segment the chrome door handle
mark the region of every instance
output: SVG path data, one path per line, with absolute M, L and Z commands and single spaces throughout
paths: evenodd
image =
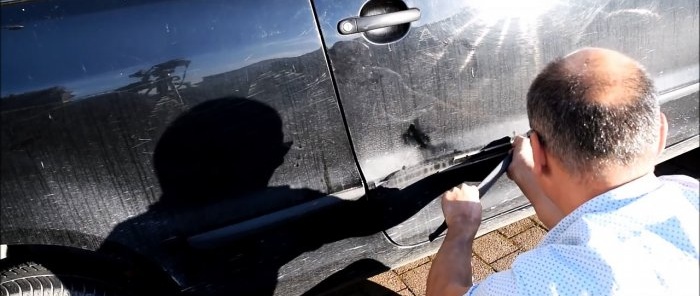
M 338 24 L 338 30 L 340 34 L 345 35 L 368 31 L 370 30 L 409 23 L 420 19 L 421 14 L 419 8 L 411 8 L 411 9 L 383 14 L 369 16 L 348 18 L 341 20 Z

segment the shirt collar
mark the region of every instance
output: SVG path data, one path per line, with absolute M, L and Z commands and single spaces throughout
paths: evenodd
M 605 203 L 614 200 L 622 200 L 638 198 L 659 188 L 663 184 L 652 172 L 628 182 L 620 186 L 603 193 L 589 200 L 578 207 L 566 216 L 549 231 L 540 245 L 546 245 L 558 240 L 560 235 L 564 232 L 577 220 L 597 204 Z
M 588 201 L 590 202 L 600 197 L 606 196 L 609 199 L 619 200 L 639 197 L 645 194 L 661 187 L 662 183 L 653 173 L 648 173 L 648 174 L 633 180 L 599 195 Z

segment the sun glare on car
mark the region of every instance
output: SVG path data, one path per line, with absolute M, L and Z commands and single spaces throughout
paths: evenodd
M 512 0 L 474 0 L 470 1 L 470 5 L 477 10 L 479 17 L 488 23 L 494 23 L 500 20 L 513 18 L 524 19 L 534 19 L 552 9 L 559 0 L 542 0 L 534 1 Z
M 539 50 L 535 43 L 538 38 L 536 29 L 538 25 L 538 18 L 552 9 L 560 1 L 556 0 L 522 1 L 521 0 L 474 0 L 469 2 L 469 6 L 476 12 L 476 17 L 457 31 L 460 33 L 470 25 L 475 23 L 482 26 L 478 36 L 474 42 L 474 46 L 467 55 L 460 67 L 460 73 L 467 69 L 481 43 L 492 31 L 497 24 L 502 23 L 502 26 L 497 34 L 499 34 L 496 51 L 500 51 L 501 46 L 508 32 L 513 20 L 517 20 L 522 35 L 533 51 L 533 56 L 536 64 L 539 62 L 540 56 Z

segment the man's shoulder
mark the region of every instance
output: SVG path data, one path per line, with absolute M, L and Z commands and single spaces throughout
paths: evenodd
M 617 293 L 629 295 L 639 294 L 666 295 L 681 291 L 697 291 L 697 285 L 693 283 L 698 274 L 697 260 L 688 260 L 688 257 L 668 256 L 664 251 L 653 256 L 638 256 L 639 252 L 622 248 L 615 251 L 602 252 L 588 246 L 561 244 L 542 245 L 519 255 L 513 263 L 510 270 L 496 274 L 488 278 L 477 287 L 483 291 L 492 291 L 504 287 L 518 292 L 507 295 L 545 295 L 552 294 L 575 295 L 604 295 Z M 645 262 L 642 266 L 634 262 Z
M 613 284 L 610 270 L 604 270 L 606 265 L 601 259 L 579 246 L 571 245 L 544 245 L 523 253 L 518 256 L 509 269 L 492 275 L 474 287 L 468 295 L 549 295 L 553 294 L 574 295 L 588 294 L 593 295 L 605 295 L 609 292 Z
M 675 174 L 677 175 L 666 175 L 658 176 L 659 179 L 665 182 L 671 182 L 683 184 L 695 189 L 695 190 L 699 190 L 698 189 L 699 180 L 689 176 L 680 174 Z
M 591 249 L 584 246 L 563 244 L 551 244 L 541 246 L 519 255 L 512 264 L 512 268 L 514 275 L 531 283 L 554 283 L 564 285 L 575 285 L 583 287 L 594 287 L 599 284 L 602 279 L 596 278 L 603 274 L 610 274 L 611 270 L 604 270 L 608 266 L 602 257 Z
M 588 236 L 596 232 L 611 233 L 620 231 L 624 232 L 647 226 L 664 220 L 675 219 L 686 221 L 696 221 L 700 201 L 698 195 L 699 184 L 697 179 L 682 175 L 660 176 L 662 177 L 647 176 L 601 195 L 584 204 L 567 217 L 549 233 L 554 238 L 574 232 Z
M 605 263 L 595 251 L 584 245 L 560 243 L 561 244 L 549 244 L 539 246 L 529 251 L 520 254 L 514 261 L 512 265 L 513 269 L 519 272 L 537 272 L 542 269 L 553 270 L 559 270 L 563 269 L 572 270 L 576 269 L 580 266 L 586 266 Z
M 657 177 L 665 184 L 673 184 L 682 188 L 686 190 L 697 192 L 700 190 L 700 184 L 699 180 L 689 176 L 685 175 L 664 175 Z
M 680 190 L 681 193 L 692 202 L 697 204 L 699 199 L 700 183 L 697 179 L 684 175 L 668 175 L 664 176 L 660 176 L 659 178 L 665 186 L 668 189 L 672 188 Z

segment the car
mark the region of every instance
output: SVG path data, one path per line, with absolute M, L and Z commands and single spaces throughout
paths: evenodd
M 2 293 L 7 296 L 44 288 L 93 295 L 108 293 L 131 295 L 313 295 L 435 253 L 442 239 L 429 239 L 443 221 L 438 195 L 459 183 L 478 184 L 509 153 L 511 136 L 528 131 L 525 98 L 531 80 L 549 61 L 581 47 L 594 46 L 618 50 L 641 62 L 654 79 L 662 109 L 669 121 L 669 135 L 662 161 L 698 147 L 698 1 L 681 0 L 604 1 L 600 0 L 526 1 L 313 0 L 203 1 L 181 0 L 1 0 L 1 117 L 0 226 Z M 514 183 L 501 177 L 481 199 L 484 210 L 481 234 L 535 213 Z

